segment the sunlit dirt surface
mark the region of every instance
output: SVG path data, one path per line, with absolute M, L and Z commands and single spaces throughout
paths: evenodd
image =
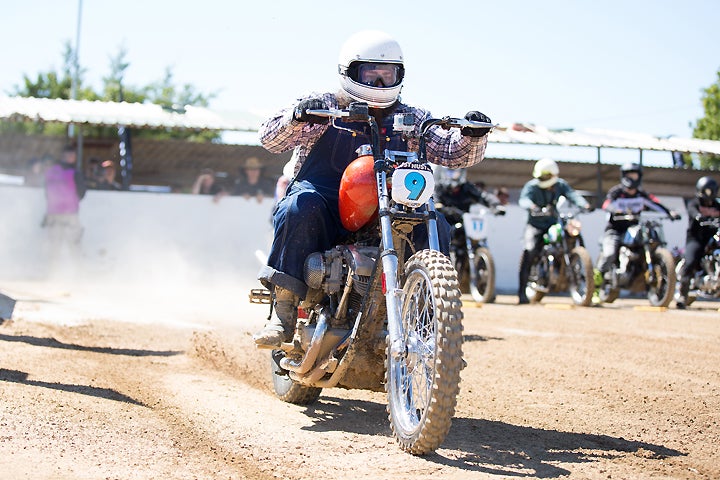
M 465 297 L 464 369 L 456 414 L 448 438 L 436 453 L 418 458 L 400 451 L 390 433 L 383 393 L 327 389 L 316 404 L 304 408 L 278 401 L 271 390 L 267 351 L 255 350 L 249 335 L 263 324 L 268 309 L 247 303 L 249 286 L 226 282 L 94 282 L 57 278 L 48 280 L 0 281 L 0 292 L 17 299 L 14 316 L 0 324 L 0 479 L 316 479 L 320 478 L 417 479 L 527 478 L 632 479 L 720 479 L 720 304 L 698 301 L 689 311 L 647 309 L 647 300 L 625 298 L 602 308 L 576 308 L 564 297 L 547 297 L 541 305 L 517 306 L 515 296 L 500 295 L 496 304 L 478 306 Z

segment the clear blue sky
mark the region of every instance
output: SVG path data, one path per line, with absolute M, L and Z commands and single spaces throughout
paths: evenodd
M 161 79 L 167 66 L 173 67 L 176 84 L 190 83 L 203 93 L 217 92 L 210 106 L 219 111 L 249 111 L 266 114 L 284 106 L 301 93 L 337 89 L 336 63 L 340 45 L 352 32 L 367 28 L 386 30 L 398 39 L 405 53 L 407 75 L 402 97 L 408 103 L 428 108 L 436 115 L 463 115 L 469 109 L 480 109 L 496 122 L 529 122 L 554 128 L 603 128 L 661 135 L 691 136 L 693 123 L 703 115 L 700 91 L 716 81 L 720 63 L 720 3 L 714 0 L 504 1 L 325 1 L 240 1 L 126 0 L 118 2 L 83 0 L 79 55 L 86 82 L 99 88 L 101 78 L 109 73 L 109 61 L 124 45 L 129 63 L 125 82 L 138 87 Z M 3 65 L 0 71 L 0 92 L 9 94 L 24 76 L 61 68 L 64 41 L 75 42 L 79 0 L 29 0 L 4 3 L 0 43 L 3 47 Z

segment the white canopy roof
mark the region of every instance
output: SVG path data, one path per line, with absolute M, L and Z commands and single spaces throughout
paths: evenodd
M 515 123 L 497 126 L 490 135 L 489 141 L 498 143 L 572 146 L 667 151 L 677 151 L 687 153 L 699 153 L 720 155 L 720 141 L 681 138 L 677 137 L 657 137 L 647 134 L 623 132 L 599 129 L 589 129 L 579 130 L 571 129 L 555 130 L 531 124 Z
M 129 127 L 164 128 L 215 130 L 256 130 L 258 122 L 251 113 L 241 114 L 239 118 L 227 118 L 206 108 L 187 106 L 171 109 L 166 109 L 156 104 L 55 99 L 24 97 L 12 97 L 0 96 L 0 119 L 11 120 L 30 120 L 52 122 L 104 125 L 121 125 Z
M 169 110 L 155 104 L 74 100 L 0 96 L 0 120 L 31 120 L 53 122 L 105 125 L 122 125 L 130 127 L 195 129 L 233 131 L 257 131 L 262 119 L 248 112 L 222 115 L 206 108 L 189 106 Z M 498 125 L 489 136 L 489 142 L 512 144 L 526 144 L 669 151 L 720 155 L 720 141 L 672 137 L 662 138 L 650 135 L 597 129 L 586 129 L 582 130 L 568 129 L 557 130 L 531 124 L 514 123 Z

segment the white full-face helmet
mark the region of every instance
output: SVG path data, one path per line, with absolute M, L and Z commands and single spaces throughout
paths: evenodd
M 541 188 L 545 189 L 550 187 L 556 183 L 559 175 L 559 168 L 556 162 L 549 158 L 544 158 L 537 161 L 533 170 L 533 177 L 539 180 L 538 184 Z
M 368 103 L 370 107 L 383 108 L 391 106 L 398 98 L 401 90 L 404 77 L 404 69 L 403 56 L 400 46 L 395 40 L 384 32 L 376 31 L 361 31 L 351 36 L 345 43 L 341 49 L 338 64 L 338 70 L 342 90 L 355 100 Z

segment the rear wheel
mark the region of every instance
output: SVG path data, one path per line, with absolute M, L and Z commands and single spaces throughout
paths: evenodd
M 570 291 L 573 301 L 576 305 L 590 306 L 595 287 L 594 282 L 594 274 L 591 256 L 584 247 L 578 246 L 573 249 L 570 253 L 569 258 Z
M 661 307 L 667 307 L 671 302 L 674 295 L 677 277 L 676 277 L 674 261 L 671 252 L 663 248 L 659 248 L 655 250 L 652 258 L 654 271 L 654 282 L 648 286 L 648 298 L 652 306 Z
M 281 368 L 279 364 L 280 359 L 284 356 L 283 352 L 279 350 L 273 350 L 270 359 L 270 364 L 274 390 L 277 397 L 286 402 L 299 405 L 307 405 L 315 402 L 321 394 L 322 388 L 312 387 L 299 384 L 290 378 L 287 371 Z
M 496 294 L 495 289 L 495 269 L 494 260 L 489 250 L 484 247 L 478 247 L 475 251 L 474 265 L 475 273 L 475 281 L 470 280 L 470 292 L 474 300 L 481 303 L 490 303 L 494 302 Z
M 406 264 L 403 289 L 404 297 L 401 313 L 403 346 L 394 349 L 388 343 L 386 373 L 386 389 L 388 396 L 388 413 L 392 431 L 401 448 L 409 453 L 421 455 L 436 450 L 444 440 L 449 430 L 456 405 L 462 366 L 462 312 L 457 274 L 447 257 L 436 251 L 424 250 L 413 255 Z

